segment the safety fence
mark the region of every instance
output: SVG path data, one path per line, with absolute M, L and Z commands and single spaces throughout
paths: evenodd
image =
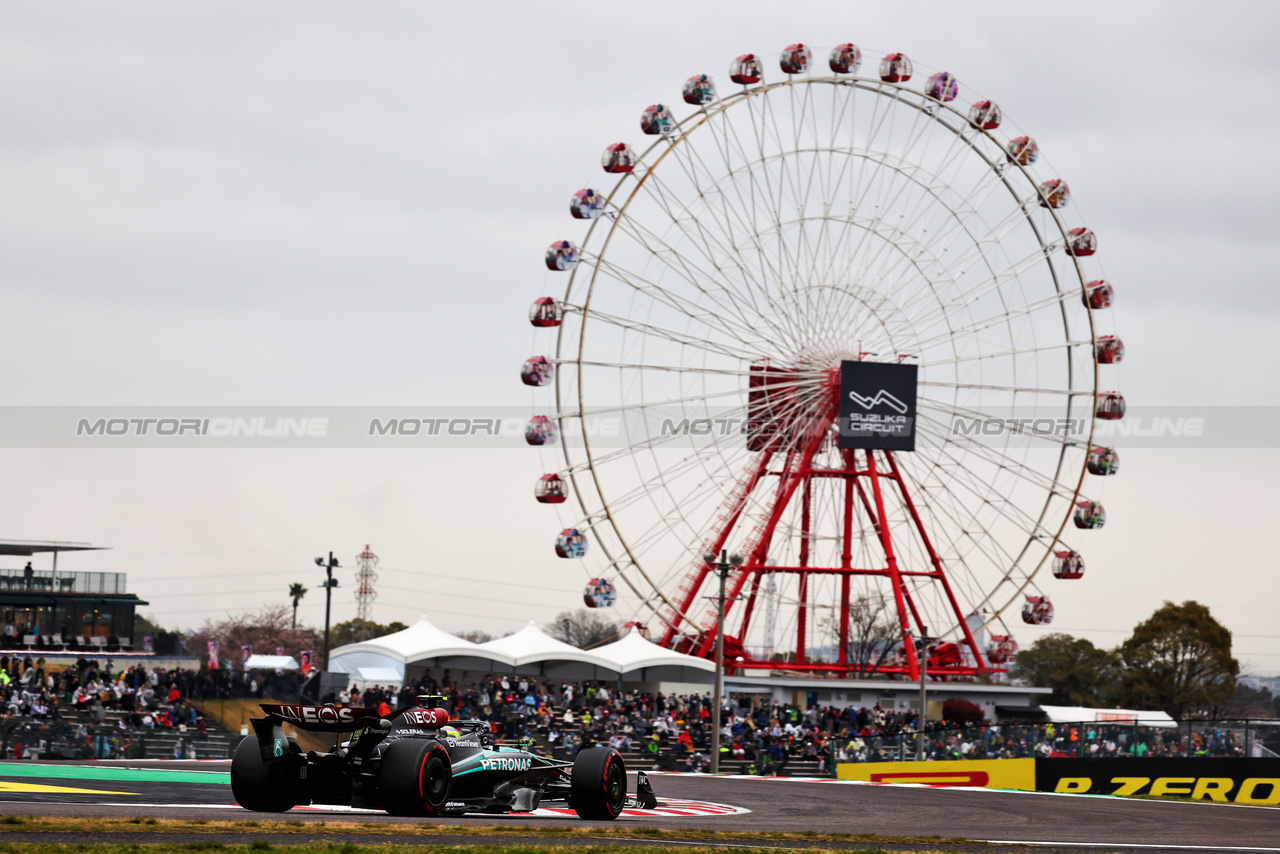
M 229 759 L 241 736 L 224 733 L 204 733 L 174 728 L 124 728 L 109 724 L 93 725 L 62 720 L 50 722 L 31 719 L 19 719 L 0 722 L 0 757 L 7 759 L 57 759 L 78 760 L 113 759 Z
M 970 760 L 1028 758 L 1072 758 L 1091 759 L 1114 758 L 1274 758 L 1280 755 L 1280 721 L 1254 720 L 1216 720 L 1178 723 L 1147 721 L 1120 721 L 991 725 L 930 728 L 924 734 L 924 758 L 931 760 Z M 918 754 L 918 732 L 854 735 L 832 741 L 833 762 L 849 763 L 914 760 Z

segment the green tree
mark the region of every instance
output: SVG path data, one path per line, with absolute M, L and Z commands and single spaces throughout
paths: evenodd
M 1238 682 L 1235 692 L 1228 700 L 1223 710 L 1224 717 L 1236 719 L 1255 718 L 1272 718 L 1280 707 L 1280 698 L 1274 697 L 1268 687 L 1257 689 L 1242 682 Z
M 1218 714 L 1235 691 L 1240 665 L 1231 653 L 1232 639 L 1230 631 L 1212 617 L 1207 607 L 1190 599 L 1178 606 L 1168 601 L 1149 618 L 1138 626 L 1118 650 L 1124 666 L 1124 701 L 1130 707 L 1162 709 L 1178 720 Z
M 1096 707 L 1113 703 L 1118 694 L 1121 674 L 1119 658 L 1114 652 L 1098 648 L 1087 639 L 1073 637 L 1063 633 L 1051 633 L 1038 639 L 1028 648 L 1017 653 L 1012 676 L 1022 682 L 1037 687 L 1052 688 L 1053 692 L 1047 701 L 1051 704 Z
M 408 626 L 397 621 L 386 625 L 379 624 L 373 621 L 357 618 L 331 626 L 331 650 L 347 644 L 361 642 L 405 630 Z
M 292 601 L 293 616 L 292 623 L 292 628 L 296 629 L 296 615 L 300 600 L 304 597 L 308 590 L 302 583 L 291 583 L 288 594 Z

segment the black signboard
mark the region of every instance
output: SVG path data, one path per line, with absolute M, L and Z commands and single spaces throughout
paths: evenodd
M 1099 759 L 1069 758 L 1037 759 L 1035 764 L 1036 790 L 1049 792 L 1121 795 L 1180 796 L 1192 799 L 1255 805 L 1280 806 L 1280 759 L 1268 758 L 1160 757 L 1108 757 Z
M 913 451 L 915 444 L 915 425 L 917 390 L 917 365 L 844 360 L 841 367 L 838 446 L 843 449 L 859 449 Z

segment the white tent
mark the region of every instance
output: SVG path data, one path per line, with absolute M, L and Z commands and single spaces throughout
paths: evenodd
M 511 659 L 515 673 L 561 679 L 607 679 L 616 677 L 616 666 L 595 651 L 583 650 L 551 637 L 538 628 L 532 619 L 527 626 L 514 634 L 478 645 L 487 653 Z
M 387 670 L 395 670 L 399 681 L 404 681 L 405 665 L 410 664 L 432 667 L 452 667 L 467 670 L 491 670 L 495 665 L 505 665 L 504 669 L 514 667 L 514 660 L 508 655 L 483 649 L 481 646 L 450 634 L 438 628 L 424 615 L 413 625 L 402 631 L 367 641 L 342 646 L 332 651 L 330 658 L 330 670 L 345 672 L 359 678 L 358 673 L 375 670 L 385 678 Z
M 515 634 L 477 645 L 436 628 L 426 616 L 405 630 L 368 641 L 342 646 L 330 653 L 330 670 L 348 673 L 353 679 L 364 682 L 404 682 L 406 665 L 453 668 L 484 672 L 509 672 L 558 679 L 624 679 L 628 681 L 706 683 L 713 681 L 714 663 L 657 646 L 633 630 L 616 642 L 590 650 L 582 650 L 544 634 L 533 622 Z
M 1176 727 L 1177 723 L 1170 715 L 1162 711 L 1046 705 L 1040 703 L 1040 707 L 1052 723 L 1067 723 L 1090 722 L 1113 724 L 1137 724 L 1142 726 L 1163 727 Z
M 715 666 L 713 661 L 668 650 L 649 641 L 634 628 L 619 640 L 611 644 L 597 648 L 592 651 L 606 660 L 627 681 L 657 682 L 662 681 L 693 683 L 710 683 L 714 681 Z
M 264 669 L 297 670 L 301 667 L 295 658 L 290 656 L 279 655 L 252 654 L 244 661 L 244 669 Z

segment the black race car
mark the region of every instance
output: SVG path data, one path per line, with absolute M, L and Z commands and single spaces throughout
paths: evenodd
M 396 816 L 427 816 L 443 814 L 529 812 L 548 802 L 565 803 L 583 819 L 614 820 L 625 807 L 652 808 L 658 804 L 644 773 L 638 773 L 636 798 L 627 798 L 624 762 L 617 750 L 601 746 L 582 748 L 573 762 L 558 761 L 529 752 L 530 742 L 517 747 L 494 744 L 490 723 L 477 720 L 450 720 L 447 710 L 429 707 L 436 697 L 421 697 L 424 706 L 401 709 L 383 717 L 374 709 L 327 706 L 260 704 L 266 717 L 251 720 L 254 733 L 242 741 L 235 752 L 230 773 L 233 794 L 239 805 L 254 811 L 284 812 L 296 805 L 333 804 L 385 810 Z M 326 753 L 303 752 L 297 741 L 283 731 L 285 722 L 306 731 L 350 733 Z

